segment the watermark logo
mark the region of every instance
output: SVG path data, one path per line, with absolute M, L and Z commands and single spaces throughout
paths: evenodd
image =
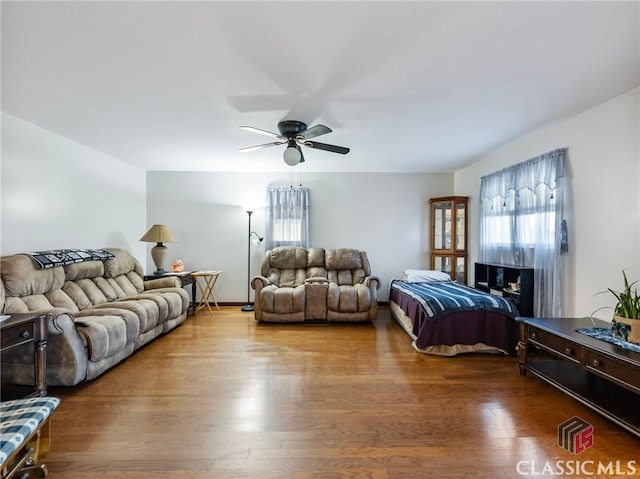
M 583 479 L 589 477 L 610 477 L 637 476 L 640 470 L 635 460 L 626 461 L 618 460 L 613 460 L 606 462 L 601 461 L 572 459 L 568 460 L 559 459 L 554 461 L 521 460 L 516 465 L 516 471 L 519 476 L 538 479 L 550 477 L 575 477 Z M 558 445 L 575 456 L 594 446 L 594 427 L 576 415 L 558 426 Z
M 580 418 L 576 415 L 558 426 L 558 440 L 559 446 L 573 454 L 579 454 L 590 448 L 594 445 L 593 426 Z

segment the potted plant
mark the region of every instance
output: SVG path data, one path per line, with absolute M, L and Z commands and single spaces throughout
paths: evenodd
M 617 302 L 614 308 L 614 315 L 611 324 L 611 328 L 614 336 L 629 342 L 636 343 L 640 343 L 640 322 L 639 318 L 640 310 L 640 297 L 636 288 L 633 288 L 639 281 L 629 282 L 625 272 L 623 269 L 624 286 L 622 290 L 618 291 L 608 288 L 607 290 L 616 298 Z

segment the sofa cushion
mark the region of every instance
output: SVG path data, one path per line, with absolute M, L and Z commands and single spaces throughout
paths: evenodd
M 101 261 L 86 261 L 88 262 L 77 263 L 65 266 L 64 269 L 66 281 L 73 281 L 90 278 L 100 277 L 104 276 L 104 263 Z
M 299 286 L 303 284 L 306 279 L 306 271 L 303 269 L 289 269 L 279 270 L 271 269 L 270 279 L 273 278 L 273 282 L 281 287 L 287 288 L 291 288 Z
M 114 278 L 121 275 L 126 275 L 131 272 L 135 272 L 138 276 L 143 277 L 143 271 L 141 266 L 138 262 L 128 251 L 118 248 L 107 248 L 105 249 L 115 255 L 116 258 L 105 261 L 104 266 L 105 270 L 104 277 L 109 278 Z
M 116 291 L 122 291 L 117 293 L 120 298 L 137 294 L 144 291 L 144 282 L 142 277 L 135 272 L 130 272 L 125 275 L 120 275 L 107 280 Z
M 59 267 L 43 270 L 36 269 L 33 262 L 29 256 L 17 254 L 0 258 L 0 275 L 4 284 L 6 296 L 19 297 L 45 293 L 52 290 L 61 289 L 64 283 L 64 272 L 63 268 Z
M 99 304 L 92 307 L 87 311 L 95 311 L 103 308 L 125 310 L 136 314 L 139 324 L 139 332 L 142 333 L 151 330 L 158 324 L 159 314 L 159 308 L 155 301 L 148 299 L 140 298 L 131 298 Z
M 74 282 L 83 292 L 88 299 L 91 305 L 97 305 L 108 302 L 110 297 L 112 301 L 117 298 L 115 292 L 107 292 L 106 296 L 102 289 L 93 281 L 100 281 L 104 283 L 104 278 L 96 278 L 90 279 L 86 278 Z
M 299 247 L 294 248 L 284 247 L 278 247 L 271 250 L 270 257 L 270 264 L 272 268 L 281 269 L 299 269 L 307 267 L 307 250 Z
M 363 267 L 360 251 L 352 249 L 341 248 L 339 249 L 326 249 L 326 268 L 329 270 L 362 269 Z
M 141 333 L 140 326 L 140 321 L 138 316 L 134 311 L 113 307 L 109 307 L 105 306 L 86 310 L 75 315 L 75 323 L 77 327 L 86 327 L 90 322 L 95 320 L 95 318 L 109 316 L 122 318 L 125 328 L 125 344 L 134 343 Z M 89 321 L 85 321 L 85 318 L 90 318 Z
M 68 296 L 64 290 L 55 290 L 45 294 L 48 300 L 51 305 L 57 308 L 62 308 L 71 312 L 74 313 L 79 311 L 79 309 L 73 300 Z
M 370 288 L 360 284 L 353 286 L 342 285 L 341 287 L 334 283 L 330 283 L 327 296 L 327 309 L 333 311 L 338 311 L 344 313 L 349 313 L 364 312 L 371 309 L 373 300 Z
M 183 288 L 161 288 L 154 290 L 149 290 L 136 296 L 136 298 L 144 298 L 152 300 L 157 303 L 159 310 L 159 322 L 163 322 L 169 319 L 179 317 L 189 308 L 190 304 L 189 294 Z
M 354 249 L 340 248 L 342 249 L 330 249 L 326 250 L 326 264 L 328 281 L 340 285 L 354 285 L 360 283 L 364 278 L 370 274 L 368 262 L 363 259 L 364 253 Z
M 78 331 L 83 339 L 85 340 L 88 348 L 89 360 L 95 362 L 116 354 L 126 346 L 127 342 L 127 327 L 122 317 L 118 316 L 107 315 L 105 316 L 93 316 L 83 317 L 79 324 Z
M 281 314 L 303 312 L 305 309 L 305 290 L 303 285 L 293 288 L 281 288 L 271 285 L 263 289 L 259 299 L 260 301 L 260 307 L 264 310 Z
M 307 258 L 307 267 L 318 267 L 325 268 L 325 249 L 323 248 L 313 247 L 308 249 Z
M 319 248 L 315 247 L 313 248 L 309 248 L 308 252 L 307 271 L 307 278 L 316 278 L 321 277 L 327 279 L 327 270 L 325 266 L 325 248 Z
M 80 311 L 84 310 L 92 306 L 92 302 L 82 288 L 77 284 L 73 281 L 68 281 L 63 285 L 63 290 L 71 299 Z
M 132 272 L 127 275 L 121 275 L 114 278 L 95 277 L 78 279 L 74 281 L 67 281 L 62 289 L 74 302 L 80 311 L 98 305 L 130 297 L 136 295 L 144 290 L 143 280 L 135 273 Z

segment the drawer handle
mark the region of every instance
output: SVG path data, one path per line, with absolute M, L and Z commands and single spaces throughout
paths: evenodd
M 572 348 L 568 347 L 565 350 L 565 354 L 568 355 L 572 355 L 574 354 L 574 350 Z
M 593 359 L 592 363 L 594 367 L 598 367 L 602 366 L 602 362 L 601 361 L 597 359 Z
M 531 338 L 535 340 L 536 339 L 538 339 L 538 334 L 534 332 L 532 333 L 531 334 Z
M 27 330 L 26 330 L 21 333 L 21 336 L 26 339 L 30 337 L 31 335 L 29 331 Z

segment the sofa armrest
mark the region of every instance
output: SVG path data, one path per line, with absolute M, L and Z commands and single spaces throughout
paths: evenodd
M 53 308 L 48 310 L 38 311 L 32 313 L 51 313 L 48 319 L 47 362 L 46 378 L 48 384 L 52 386 L 73 386 L 86 379 L 87 369 L 87 356 L 85 343 L 77 330 L 74 314 L 63 308 Z M 25 346 L 25 348 L 16 348 L 3 352 L 2 359 L 2 366 L 3 378 L 8 382 L 18 384 L 34 384 L 33 349 Z
M 379 277 L 375 276 L 370 276 L 363 278 L 362 283 L 366 286 L 373 288 L 376 290 L 380 290 L 380 281 Z
M 49 336 L 64 334 L 65 328 L 74 324 L 74 313 L 64 308 L 52 308 L 48 309 L 30 311 L 28 312 L 37 315 L 48 315 L 47 326 Z
M 179 278 L 175 276 L 165 276 L 167 277 L 158 278 L 144 281 L 144 291 L 163 288 L 169 288 L 173 287 L 180 288 L 181 286 L 181 282 Z
M 251 283 L 252 288 L 257 292 L 261 289 L 268 285 L 272 284 L 266 277 L 259 275 L 252 278 Z
M 251 287 L 255 290 L 254 299 L 254 316 L 256 320 L 262 319 L 262 310 L 260 296 L 261 291 L 272 284 L 266 277 L 259 275 L 253 277 L 251 281 Z

